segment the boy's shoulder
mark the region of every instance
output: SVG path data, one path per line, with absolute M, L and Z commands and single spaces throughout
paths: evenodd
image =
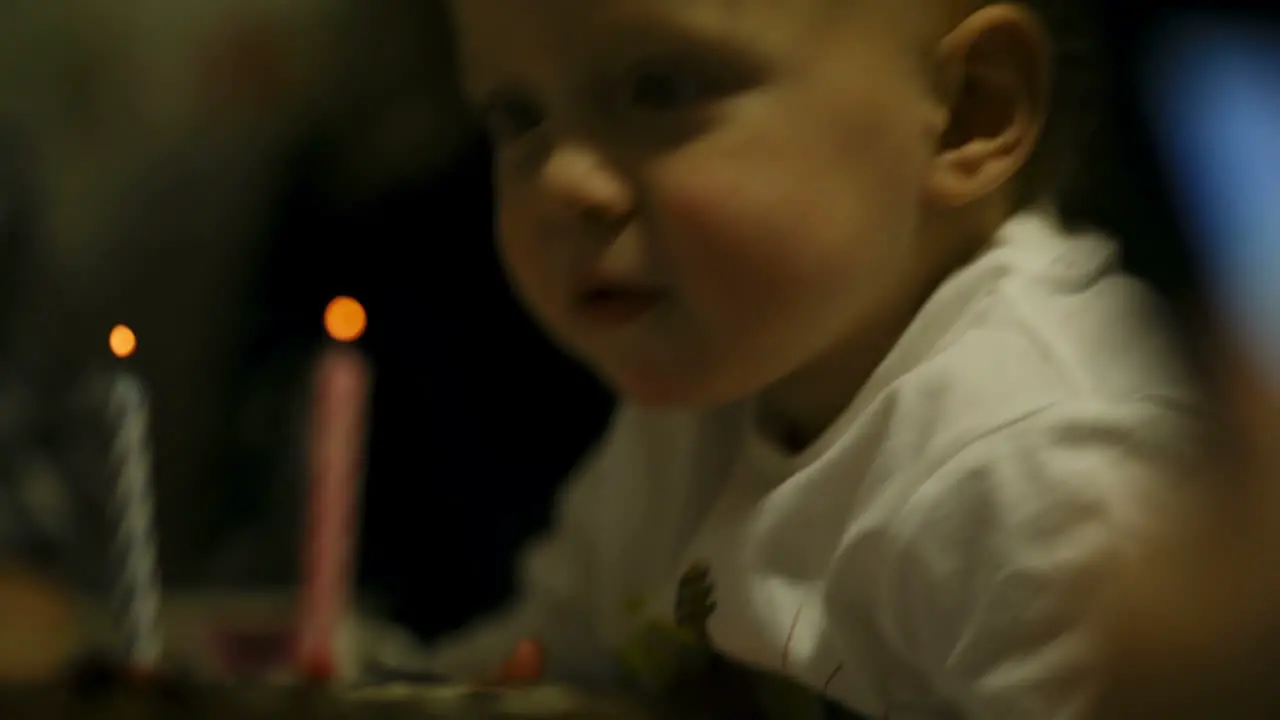
M 1200 417 L 1197 395 L 1160 323 L 1160 311 L 1152 293 L 1116 268 L 1059 269 L 1039 276 L 1034 263 L 1011 270 L 968 308 L 968 314 L 928 356 L 896 378 L 849 428 L 827 470 L 858 483 L 858 505 L 847 515 L 823 590 L 829 603 L 859 608 L 878 625 L 876 632 L 908 659 L 906 673 L 925 668 L 937 686 L 981 688 L 973 699 L 975 712 L 1049 707 L 1072 702 L 1073 681 L 1087 676 L 1087 652 L 1081 650 L 1076 597 L 1095 569 L 1146 529 L 1172 469 L 1195 458 Z M 844 616 L 831 616 L 833 634 L 846 638 L 850 657 L 875 658 L 874 644 L 860 644 L 862 629 Z M 813 509 L 831 498 L 805 498 Z
M 1199 390 L 1177 341 L 1167 309 L 1154 291 L 1122 269 L 1116 243 L 1099 233 L 1068 233 L 1048 216 L 1030 212 L 1010 220 L 986 254 L 952 276 L 920 310 L 908 329 L 818 445 L 841 445 L 880 457 L 898 451 L 912 461 L 943 456 L 982 438 L 1013 431 L 1037 417 L 1066 417 L 1109 422 L 1145 408 L 1193 427 L 1201 410 Z M 747 424 L 748 402 L 704 412 L 655 411 L 624 405 L 614 417 L 614 435 L 625 436 L 626 465 L 636 469 L 642 465 L 683 466 L 708 446 L 733 447 Z M 820 446 L 804 453 L 811 458 L 824 454 Z
M 902 432 L 917 413 L 925 430 L 946 434 L 968 434 L 972 440 L 1053 408 L 1076 408 L 1084 415 L 1140 405 L 1159 406 L 1178 413 L 1197 413 L 1199 394 L 1163 303 L 1145 284 L 1122 270 L 1116 244 L 1101 234 L 1068 234 L 1047 218 L 1034 216 L 1017 219 L 1005 228 L 992 251 L 965 269 L 923 309 L 914 326 L 936 324 L 894 363 L 886 362 L 888 374 L 863 402 L 899 416 L 893 424 Z

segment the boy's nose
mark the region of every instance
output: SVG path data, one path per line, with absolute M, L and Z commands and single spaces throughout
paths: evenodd
M 547 158 L 542 169 L 540 183 L 549 203 L 556 212 L 572 215 L 577 220 L 597 224 L 614 225 L 624 220 L 632 214 L 634 207 L 634 194 L 627 180 L 598 152 L 587 146 L 578 144 L 558 146 Z

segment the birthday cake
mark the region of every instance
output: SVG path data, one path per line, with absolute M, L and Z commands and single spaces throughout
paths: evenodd
M 99 679 L 87 685 L 82 681 L 48 686 L 0 689 L 0 707 L 5 717 L 63 720 L 274 720 L 557 720 L 645 720 L 651 716 L 634 707 L 580 695 L 557 687 L 539 687 L 500 689 L 450 684 L 397 684 L 354 690 L 342 690 L 311 686 L 231 684 L 223 685 L 170 681 L 135 682 Z
M 104 618 L 88 618 L 90 646 L 97 644 L 100 630 L 112 660 L 92 659 L 76 665 L 61 682 L 0 688 L 0 720 L 358 720 L 641 720 L 671 713 L 650 714 L 637 707 L 547 686 L 499 688 L 441 682 L 379 684 L 353 689 L 346 683 L 364 675 L 345 672 L 344 619 L 351 614 L 351 564 L 356 534 L 354 525 L 363 457 L 364 407 L 368 390 L 368 371 L 357 354 L 332 350 L 318 362 L 310 460 L 311 476 L 304 555 L 300 561 L 304 583 L 292 613 L 296 622 L 276 623 L 275 632 L 263 632 L 268 652 L 246 664 L 235 622 L 182 622 L 166 616 L 183 603 L 161 598 L 162 584 L 157 570 L 146 396 L 138 379 L 122 373 L 103 380 L 90 402 L 110 430 L 110 452 L 87 453 L 110 471 L 111 483 L 100 483 L 103 541 L 92 546 L 109 549 L 100 565 L 109 568 L 111 603 L 102 603 Z M 211 662 L 207 668 L 183 666 L 187 674 L 172 671 L 166 660 L 228 655 L 236 662 Z M 292 677 L 307 678 L 306 682 L 273 682 L 273 662 L 285 646 Z M 226 671 L 250 680 L 232 682 Z

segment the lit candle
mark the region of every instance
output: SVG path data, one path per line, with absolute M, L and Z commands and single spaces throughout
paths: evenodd
M 337 635 L 349 601 L 355 541 L 357 509 L 363 477 L 364 451 L 371 372 L 364 356 L 355 348 L 334 345 L 322 352 L 316 371 L 308 452 L 310 478 L 304 564 L 305 571 L 297 662 L 303 676 L 326 681 L 336 674 Z
M 120 372 L 114 376 L 109 392 L 108 409 L 114 434 L 110 455 L 115 482 L 109 505 L 115 531 L 114 555 L 117 563 L 115 608 L 119 625 L 127 645 L 127 659 L 131 669 L 144 675 L 155 670 L 163 651 L 160 618 L 161 587 L 156 558 L 156 537 L 154 511 L 154 491 L 152 485 L 148 401 L 141 382 L 131 374 Z

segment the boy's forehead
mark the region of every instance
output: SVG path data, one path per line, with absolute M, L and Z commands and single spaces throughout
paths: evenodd
M 607 45 L 668 31 L 750 44 L 761 49 L 789 49 L 817 42 L 818 35 L 861 23 L 872 15 L 906 31 L 907 36 L 936 38 L 939 32 L 950 28 L 984 0 L 450 0 L 465 60 L 504 58 L 513 60 L 533 49 L 520 47 L 525 42 L 560 51 L 567 47 L 585 48 L 595 41 Z
M 668 28 L 686 32 L 733 36 L 782 35 L 812 23 L 817 11 L 836 2 L 849 2 L 858 0 L 516 0 L 451 0 L 464 45 L 484 45 L 491 41 L 517 34 L 532 34 L 550 41 L 584 42 L 594 36 Z
M 656 22 L 664 20 L 678 22 L 724 22 L 747 16 L 756 16 L 765 11 L 788 11 L 830 0 L 789 0 L 782 2 L 775 0 L 545 0 L 513 2 L 509 0 L 451 0 L 455 11 L 468 18 L 507 16 L 513 18 L 536 19 L 545 24 L 578 24 L 601 25 L 630 22 Z

